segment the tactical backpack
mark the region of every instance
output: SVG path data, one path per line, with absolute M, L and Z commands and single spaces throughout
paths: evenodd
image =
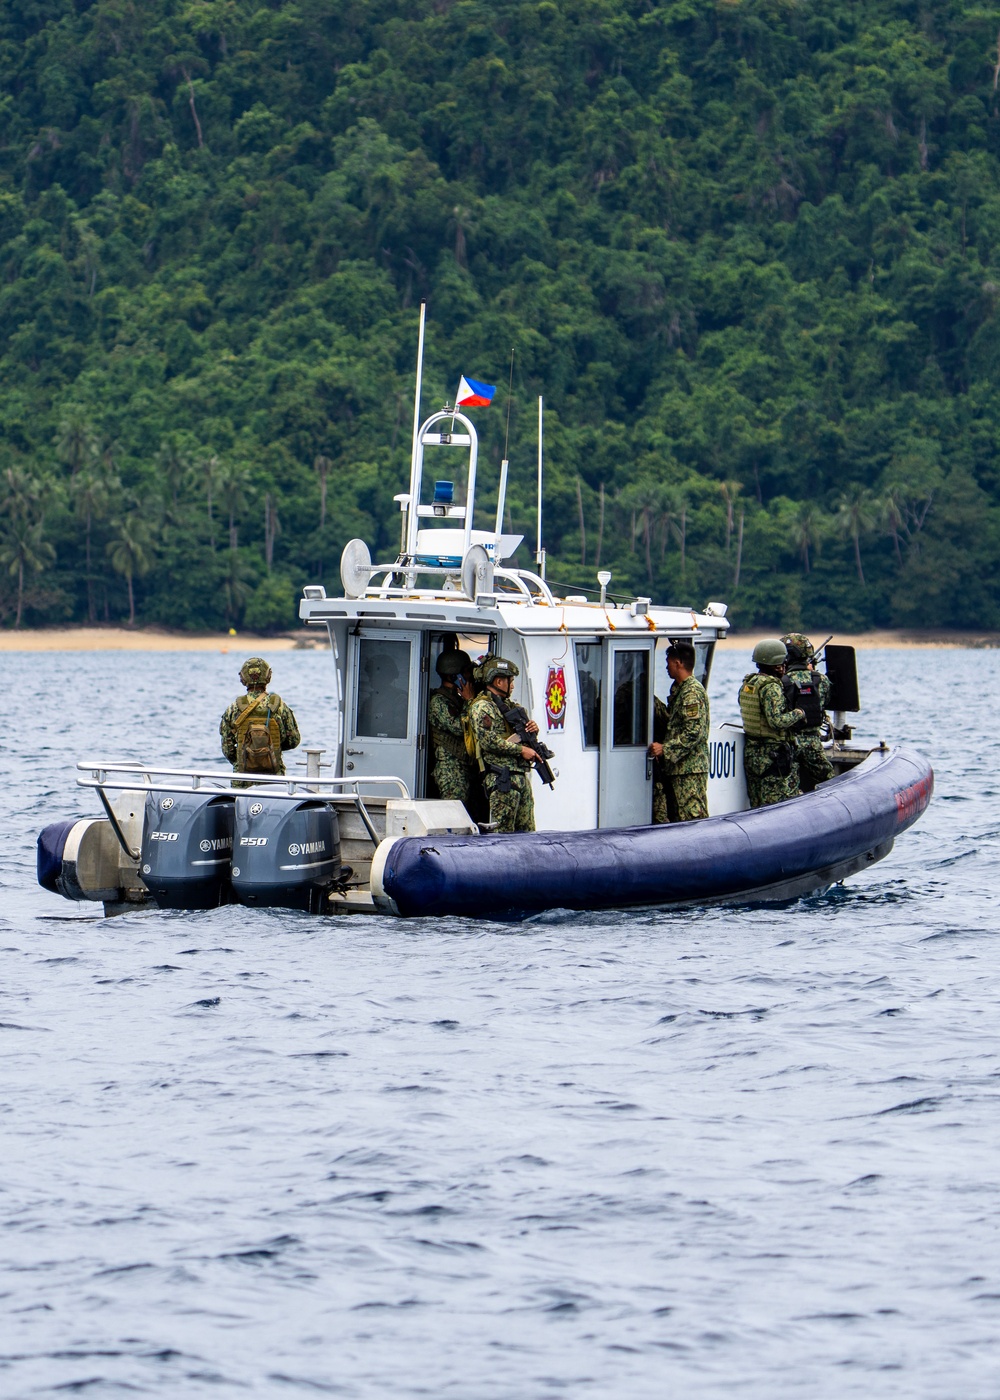
M 262 774 L 276 774 L 280 772 L 280 728 L 272 709 L 272 702 L 275 710 L 280 707 L 280 698 L 275 695 L 262 694 L 248 704 L 234 724 L 237 738 L 237 772 Z M 260 708 L 266 703 L 266 712 Z
M 820 699 L 818 683 L 811 672 L 797 671 L 793 674 L 801 678 L 797 680 L 786 674 L 782 683 L 788 709 L 802 709 L 804 718 L 799 727 L 801 729 L 819 728 L 824 722 L 825 712 Z

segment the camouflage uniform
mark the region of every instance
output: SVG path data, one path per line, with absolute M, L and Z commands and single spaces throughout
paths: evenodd
M 428 721 L 433 748 L 434 764 L 432 775 L 440 797 L 467 803 L 476 772 L 474 760 L 466 751 L 463 720 L 467 707 L 453 687 L 448 686 L 433 691 L 428 701 Z
M 260 658 L 250 658 L 241 669 L 240 678 L 248 687 L 248 693 L 235 699 L 224 713 L 220 723 L 221 748 L 224 756 L 238 772 L 239 748 L 237 722 L 248 707 L 263 699 L 266 686 L 271 677 L 270 667 Z M 280 751 L 275 754 L 276 772 L 284 774 L 286 769 L 280 752 L 298 747 L 301 738 L 293 710 L 273 692 L 266 695 L 266 702 L 260 705 L 262 718 L 269 710 L 271 719 L 277 722 Z M 234 783 L 233 786 L 246 787 L 249 783 Z
M 483 783 L 489 803 L 490 822 L 501 832 L 531 831 L 535 829 L 533 799 L 531 788 L 531 764 L 523 758 L 519 740 L 508 741 L 510 731 L 489 689 L 485 689 L 471 702 L 468 712 L 468 721 L 484 768 Z
M 746 697 L 747 690 L 755 694 L 765 727 L 772 732 L 767 737 L 754 737 L 747 731 L 744 752 L 744 765 L 751 808 L 768 805 L 800 795 L 797 769 L 794 759 L 794 739 L 790 732 L 801 721 L 802 713 L 798 710 L 787 711 L 781 682 L 777 676 L 760 672 L 745 675 L 740 692 L 740 706 L 746 732 L 748 724 Z M 789 766 L 786 774 L 775 770 L 785 766 L 785 760 Z
M 654 760 L 654 776 L 652 818 L 654 824 L 667 824 L 669 820 L 664 771 L 660 760 Z M 658 696 L 654 694 L 653 741 L 662 744 L 667 737 L 668 711 L 666 703 Z
M 654 783 L 654 822 L 676 821 L 681 822 L 707 818 L 708 740 L 710 718 L 708 697 L 702 685 L 693 675 L 673 682 L 666 707 L 658 697 L 654 697 L 654 738 L 663 744 L 663 755 L 654 763 L 660 778 L 661 801 L 658 806 L 656 787 Z M 665 730 L 663 739 L 657 738 L 658 721 L 663 722 L 658 707 L 665 711 Z
M 820 727 L 798 729 L 795 734 L 796 758 L 802 791 L 813 791 L 818 784 L 834 777 L 834 768 L 822 744 L 822 731 Z M 825 712 L 830 689 L 830 681 L 826 675 L 807 666 L 797 666 L 786 672 L 785 680 L 795 684 L 814 684 Z

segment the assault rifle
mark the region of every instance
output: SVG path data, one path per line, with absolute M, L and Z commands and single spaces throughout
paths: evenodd
M 544 784 L 554 788 L 555 776 L 548 761 L 556 755 L 540 738 L 539 734 L 528 731 L 526 727 L 529 721 L 529 716 L 523 706 L 515 705 L 505 705 L 496 692 L 491 692 L 491 696 L 500 711 L 505 722 L 512 727 L 513 732 L 523 746 L 531 749 L 535 755 L 532 765 Z

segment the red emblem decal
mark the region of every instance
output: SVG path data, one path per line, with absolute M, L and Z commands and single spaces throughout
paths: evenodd
M 550 666 L 547 681 L 545 695 L 548 730 L 561 730 L 564 726 L 566 702 L 566 681 L 563 666 Z

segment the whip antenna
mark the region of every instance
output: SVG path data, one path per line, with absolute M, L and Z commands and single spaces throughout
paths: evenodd
M 502 532 L 509 464 L 507 455 L 509 438 L 509 425 L 511 404 L 514 354 L 514 350 L 512 346 L 507 408 L 504 455 L 502 461 L 495 524 L 495 533 L 497 537 L 498 561 L 501 556 L 499 552 Z
M 511 354 L 508 396 L 505 435 L 504 459 L 508 459 L 509 427 L 511 404 L 514 357 L 514 348 L 512 347 Z

